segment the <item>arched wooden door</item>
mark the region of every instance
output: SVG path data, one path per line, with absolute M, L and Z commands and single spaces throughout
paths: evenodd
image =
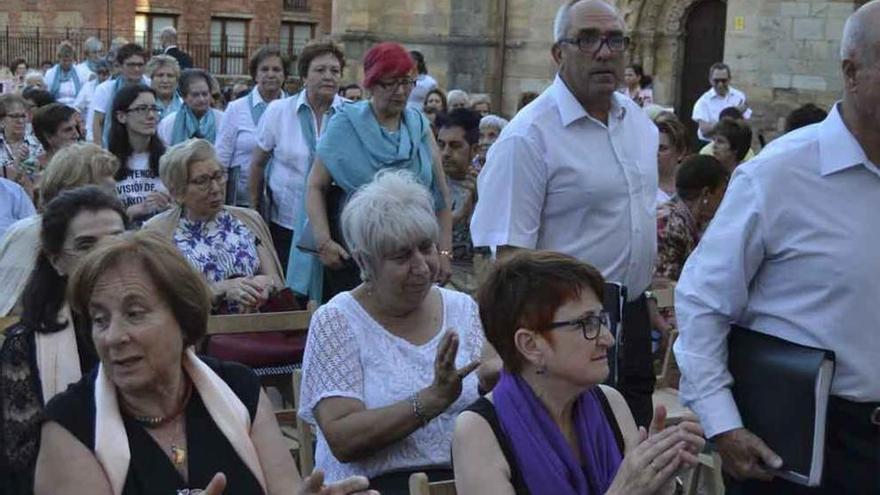
M 722 0 L 703 0 L 694 4 L 689 11 L 685 25 L 685 49 L 684 62 L 681 78 L 678 114 L 689 129 L 691 139 L 695 142 L 697 126 L 691 119 L 694 104 L 701 94 L 709 89 L 708 72 L 712 64 L 723 60 L 727 4 Z

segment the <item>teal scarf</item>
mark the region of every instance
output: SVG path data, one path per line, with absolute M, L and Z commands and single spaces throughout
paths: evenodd
M 298 293 L 320 302 L 323 289 L 323 267 L 318 257 L 310 253 L 299 250 L 296 246 L 307 224 L 306 199 L 306 190 L 303 191 L 302 206 L 298 212 L 295 221 L 294 238 L 289 255 L 287 278 L 287 285 Z M 309 147 L 309 173 L 315 156 L 318 143 L 316 137 L 317 133 L 314 124 L 313 111 L 309 105 L 302 105 L 297 109 L 297 113 L 303 138 Z M 338 111 L 332 105 L 323 118 L 323 124 L 328 131 L 332 116 Z M 307 98 L 306 94 L 302 93 L 302 98 Z M 299 94 L 292 97 L 298 98 Z
M 160 99 L 156 98 L 156 103 L 161 109 L 159 120 L 160 121 L 164 118 L 172 113 L 180 111 L 183 104 L 182 100 L 177 91 L 175 90 L 172 97 L 171 101 L 166 107 Z
M 420 182 L 431 189 L 436 209 L 441 210 L 447 206 L 434 180 L 433 171 L 433 158 L 430 145 L 430 124 L 418 111 L 407 108 L 404 112 L 399 130 L 393 133 L 381 128 L 374 115 L 369 100 L 355 103 L 346 103 L 327 121 L 325 116 L 325 131 L 315 147 L 311 148 L 313 161 L 315 156 L 319 157 L 327 168 L 334 182 L 350 194 L 359 187 L 372 181 L 377 172 L 385 168 L 407 169 L 414 173 Z M 323 282 L 323 268 L 317 256 L 297 250 L 296 245 L 307 219 L 304 202 L 298 217 L 291 252 L 287 278 L 287 285 L 297 292 L 317 301 L 321 302 Z M 310 143 L 315 142 L 310 109 L 302 106 L 298 113 L 304 138 Z
M 54 77 L 50 84 L 50 93 L 57 99 L 61 84 L 72 80 L 74 84 L 76 94 L 79 94 L 82 84 L 79 78 L 75 67 L 73 66 L 67 71 L 63 70 L 60 64 L 59 64 L 54 67 Z
M 185 103 L 176 114 L 172 129 L 171 141 L 168 146 L 176 145 L 191 138 L 200 138 L 205 139 L 214 144 L 216 137 L 216 121 L 213 109 L 209 108 L 201 118 L 196 118 L 192 111 Z

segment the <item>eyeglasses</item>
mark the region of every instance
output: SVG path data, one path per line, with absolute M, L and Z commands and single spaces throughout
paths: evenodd
M 549 328 L 554 329 L 569 326 L 579 326 L 583 335 L 586 340 L 595 340 L 599 335 L 603 326 L 610 327 L 610 319 L 609 314 L 604 310 L 594 314 L 588 314 L 582 317 L 570 321 L 552 322 Z
M 131 68 L 141 68 L 145 66 L 145 63 L 141 62 L 140 63 L 136 62 L 126 62 L 122 64 L 124 67 Z
M 11 114 L 6 114 L 5 117 L 10 119 L 17 120 L 26 120 L 27 118 L 27 114 L 25 113 L 9 113 Z
M 377 81 L 376 85 L 387 91 L 387 90 L 396 91 L 401 87 L 403 87 L 408 90 L 413 88 L 416 83 L 416 81 L 412 79 L 400 79 L 393 81 Z
M 161 114 L 162 108 L 156 105 L 140 105 L 127 109 L 125 113 L 133 113 L 143 115 L 153 112 L 157 114 Z
M 224 170 L 220 170 L 210 175 L 202 175 L 187 182 L 203 191 L 207 191 L 210 187 L 211 183 L 217 183 L 218 186 L 222 186 L 227 182 L 228 176 L 227 172 Z
M 599 31 L 591 32 L 587 31 L 577 38 L 567 38 L 558 40 L 561 43 L 566 43 L 576 45 L 582 53 L 596 53 L 601 50 L 602 45 L 606 44 L 612 52 L 619 52 L 624 50 L 630 45 L 630 39 L 621 33 L 614 33 L 607 35 L 602 35 Z

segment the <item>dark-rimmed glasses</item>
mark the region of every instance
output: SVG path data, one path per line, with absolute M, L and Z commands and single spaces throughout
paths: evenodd
M 416 84 L 415 80 L 407 78 L 408 79 L 400 79 L 392 81 L 377 81 L 376 85 L 380 87 L 384 90 L 390 90 L 395 93 L 400 87 L 404 87 L 406 89 L 411 89 Z
M 597 313 L 590 313 L 573 320 L 557 322 L 552 322 L 549 327 L 551 329 L 556 329 L 569 326 L 580 328 L 585 339 L 588 340 L 595 340 L 599 335 L 603 326 L 610 328 L 610 318 L 608 313 L 604 310 Z
M 607 35 L 603 35 L 597 31 L 595 32 L 585 32 L 576 38 L 568 38 L 560 39 L 558 43 L 566 43 L 577 46 L 580 51 L 586 53 L 596 53 L 601 50 L 602 45 L 607 44 L 611 52 L 620 52 L 626 49 L 629 45 L 630 39 L 622 33 L 612 33 Z
M 134 113 L 140 115 L 146 115 L 151 112 L 158 114 L 161 114 L 162 108 L 156 105 L 139 105 L 125 110 L 126 113 Z
M 228 173 L 224 170 L 220 170 L 210 175 L 202 175 L 191 180 L 188 183 L 204 191 L 209 190 L 212 181 L 222 187 L 228 181 Z

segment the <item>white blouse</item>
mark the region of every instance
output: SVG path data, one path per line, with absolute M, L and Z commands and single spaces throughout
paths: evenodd
M 418 346 L 392 334 L 379 325 L 348 292 L 340 293 L 316 311 L 310 327 L 304 358 L 300 416 L 309 423 L 317 424 L 313 410 L 322 399 L 330 397 L 352 398 L 363 402 L 367 409 L 381 408 L 409 398 L 411 394 L 433 383 L 436 351 L 446 329 L 451 328 L 459 333 L 460 344 L 455 366 L 460 368 L 480 358 L 484 337 L 476 303 L 466 294 L 435 287 L 440 292 L 443 306 L 443 320 L 434 337 L 428 342 Z M 451 443 L 455 420 L 458 414 L 478 398 L 478 380 L 475 372 L 464 378 L 461 396 L 443 413 L 405 438 L 357 462 L 342 463 L 334 457 L 320 428 L 317 436 L 316 467 L 324 470 L 328 483 L 354 475 L 372 477 L 392 470 L 450 463 Z

